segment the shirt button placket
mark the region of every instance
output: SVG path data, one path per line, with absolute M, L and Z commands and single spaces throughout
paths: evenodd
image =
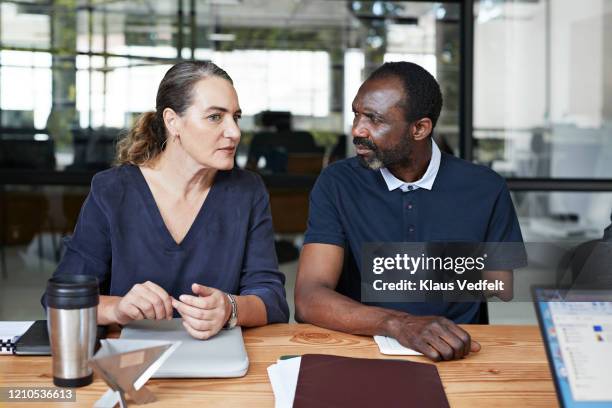
M 403 210 L 405 223 L 404 224 L 404 240 L 408 242 L 412 242 L 416 241 L 416 226 L 417 222 L 415 208 L 414 197 L 413 186 L 407 186 L 408 191 L 405 192 L 403 202 Z

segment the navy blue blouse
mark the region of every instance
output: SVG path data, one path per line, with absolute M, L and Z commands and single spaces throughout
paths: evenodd
M 83 206 L 73 235 L 65 241 L 66 251 L 54 274 L 87 274 L 96 276 L 100 282 L 101 294 L 123 296 L 136 284 L 149 280 L 159 285 L 176 299 L 182 294 L 191 294 L 191 284 L 197 283 L 216 288 L 228 293 L 243 295 L 257 295 L 266 305 L 268 323 L 287 322 L 289 313 L 284 287 L 285 277 L 278 269 L 268 195 L 261 178 L 253 173 L 238 169 L 218 172 L 207 197 L 188 232 L 180 244 L 176 243 L 168 230 L 146 181 L 138 167 L 126 165 L 98 173 L 93 178 L 90 192 Z

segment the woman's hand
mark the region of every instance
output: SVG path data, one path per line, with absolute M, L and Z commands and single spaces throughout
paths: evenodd
M 162 288 L 153 282 L 147 281 L 147 282 L 134 285 L 126 295 L 120 298 L 113 308 L 114 320 L 117 323 L 123 325 L 135 320 L 149 319 L 154 320 L 172 319 L 173 315 L 172 300 L 171 296 Z
M 195 296 L 187 295 L 181 295 L 178 300 L 172 298 L 172 306 L 179 312 L 183 319 L 183 325 L 193 338 L 203 339 L 207 339 L 215 335 L 221 330 L 228 320 L 231 313 L 231 305 L 226 294 L 218 289 L 208 287 L 193 283 L 192 290 Z

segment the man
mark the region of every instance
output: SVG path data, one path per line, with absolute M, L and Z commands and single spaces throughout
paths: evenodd
M 354 117 L 352 133 L 358 156 L 334 163 L 322 172 L 311 194 L 309 221 L 299 265 L 295 292 L 296 320 L 355 334 L 388 336 L 436 361 L 461 358 L 481 348 L 457 323 L 472 323 L 478 320 L 479 303 L 378 303 L 362 304 L 360 300 L 360 270 L 362 244 L 370 242 L 416 242 L 439 241 L 500 242 L 508 241 L 523 242 L 509 193 L 503 179 L 490 169 L 472 164 L 441 152 L 431 137 L 442 106 L 440 87 L 432 76 L 416 64 L 401 62 L 383 64 L 361 86 L 353 102 Z M 511 270 L 486 272 L 488 278 L 502 279 L 511 287 Z M 510 292 L 497 294 L 504 299 L 512 296 Z

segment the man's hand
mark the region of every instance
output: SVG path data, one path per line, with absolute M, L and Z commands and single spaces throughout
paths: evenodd
M 113 320 L 120 325 L 124 325 L 134 320 L 150 319 L 155 320 L 172 319 L 173 313 L 171 297 L 165 290 L 153 282 L 148 281 L 144 283 L 134 285 L 125 296 L 118 298 L 112 310 Z
M 466 356 L 471 352 L 478 352 L 481 348 L 480 344 L 472 340 L 469 334 L 450 320 L 443 317 L 431 316 L 415 316 L 406 314 L 391 317 L 387 323 L 389 335 L 396 339 L 400 344 L 420 352 L 433 361 L 460 359 Z
M 172 298 L 172 305 L 179 312 L 183 319 L 183 324 L 185 328 L 194 338 L 203 339 L 207 339 L 218 333 L 223 327 L 228 320 L 231 313 L 231 305 L 225 293 L 217 289 L 193 283 L 192 290 L 195 296 L 182 294 L 178 300 Z

